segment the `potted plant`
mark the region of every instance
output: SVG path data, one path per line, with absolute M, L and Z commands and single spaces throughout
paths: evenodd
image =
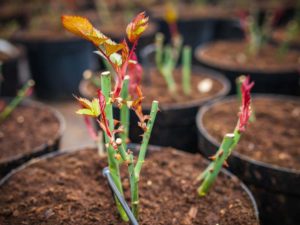
M 270 95 L 256 94 L 253 99 L 253 111 L 255 111 L 255 120 L 249 124 L 248 131 L 242 139 L 239 145 L 228 161 L 230 165 L 229 169 L 247 184 L 251 188 L 258 203 L 260 211 L 260 217 L 263 224 L 297 224 L 300 218 L 298 213 L 299 205 L 299 173 L 299 150 L 297 145 L 299 133 L 299 121 L 298 112 L 300 107 L 298 98 L 290 96 Z M 231 127 L 230 125 L 234 118 L 231 114 L 234 110 L 238 111 L 239 100 L 234 96 L 205 105 L 199 112 L 197 116 L 197 121 L 199 140 L 199 150 L 206 156 L 210 156 L 215 153 L 221 142 L 223 133 Z
M 277 19 L 275 11 L 271 10 L 267 10 L 264 22 L 261 26 L 257 18 L 259 15 L 259 9 L 254 7 L 251 13 L 245 12 L 241 12 L 241 24 L 244 29 L 246 38 L 244 41 L 234 41 L 236 42 L 221 41 L 208 44 L 205 46 L 200 46 L 195 54 L 199 64 L 223 72 L 230 80 L 232 85 L 235 86 L 235 78 L 242 74 L 250 74 L 256 83 L 253 91 L 256 92 L 271 93 L 298 94 L 299 90 L 299 74 L 298 76 L 299 60 L 300 54 L 298 52 L 290 50 L 283 55 L 280 50 L 268 43 L 271 31 Z
M 192 1 L 174 1 L 164 1 L 161 3 L 153 6 L 149 8 L 149 12 L 158 22 L 160 27 L 159 31 L 165 35 L 167 41 L 170 41 L 172 35 L 168 25 L 176 20 L 177 20 L 180 33 L 183 34 L 184 44 L 192 47 L 194 57 L 194 49 L 198 46 L 211 41 L 221 39 L 239 39 L 243 37 L 243 33 L 239 25 L 237 17 L 235 15 L 236 6 L 231 5 L 231 3 L 228 4 L 224 1 L 219 1 L 217 4 L 209 1 L 200 1 L 196 0 Z
M 105 184 L 105 178 L 98 173 L 107 164 L 113 181 L 119 191 L 130 200 L 134 218 L 142 224 L 214 224 L 218 223 L 227 224 L 259 224 L 250 194 L 245 187 L 233 176 L 221 170 L 223 164 L 243 133 L 250 114 L 250 89 L 243 93 L 243 110 L 234 133 L 225 136 L 223 149 L 216 156 L 214 161 L 209 164 L 198 155 L 192 155 L 167 148 L 161 151 L 154 150 L 152 154 L 145 160 L 148 142 L 158 109 L 158 101 L 153 101 L 150 115 L 143 115 L 142 110 L 142 90 L 137 86 L 137 96 L 131 100 L 129 93 L 130 76 L 124 76 L 130 55 L 134 50 L 134 46 L 140 35 L 147 26 L 147 19 L 142 12 L 128 25 L 127 36 L 133 46 L 129 49 L 126 40 L 119 44 L 113 42 L 93 27 L 84 17 L 63 16 L 63 22 L 67 29 L 94 42 L 98 49 L 116 70 L 117 80 L 112 88 L 110 72 L 102 72 L 101 77 L 102 86 L 98 93 L 98 97 L 90 101 L 82 98 L 77 98 L 81 106 L 77 113 L 83 115 L 92 136 L 96 137 L 87 118 L 96 117 L 104 135 L 106 152 L 102 152 L 100 144 L 98 153 L 94 150 L 88 149 L 80 151 L 50 155 L 39 161 L 32 162 L 12 173 L 0 182 L 0 197 L 2 204 L 0 211 L 0 221 L 4 223 L 13 223 L 20 221 L 31 223 L 64 223 L 87 224 L 99 223 L 106 224 L 127 224 L 128 218 L 119 204 L 118 199 L 114 204 L 114 198 Z M 134 158 L 133 147 L 127 146 L 128 110 L 133 109 L 139 118 L 143 137 L 142 145 L 134 147 L 138 150 L 138 158 Z M 114 121 L 112 104 L 118 104 L 122 116 L 120 121 Z M 198 169 L 203 169 L 199 179 L 203 181 L 197 181 Z M 9 194 L 10 189 L 14 187 L 14 192 Z M 144 176 L 140 177 L 141 171 Z M 220 177 L 216 178 L 221 171 Z M 218 204 L 211 204 L 217 201 Z M 26 178 L 26 174 L 31 176 Z
M 164 46 L 163 34 L 157 34 L 155 45 L 146 47 L 144 52 L 153 49 L 155 53 L 154 59 L 156 66 L 150 66 L 148 56 L 144 56 L 146 66 L 144 71 L 139 64 L 129 64 L 128 73 L 137 84 L 142 84 L 143 88 L 148 95 L 143 102 L 144 106 L 144 113 L 149 114 L 151 103 L 154 99 L 158 99 L 161 104 L 160 109 L 161 111 L 157 118 L 156 125 L 153 130 L 150 142 L 151 144 L 163 146 L 170 146 L 190 152 L 196 152 L 197 146 L 197 134 L 195 122 L 195 116 L 199 106 L 212 99 L 224 96 L 228 93 L 230 88 L 226 79 L 220 74 L 192 66 L 191 63 L 191 48 L 187 46 L 182 47 L 182 39 L 178 32 L 175 23 L 173 28 L 173 44 Z M 102 87 L 98 77 L 87 72 L 85 79 L 81 84 L 80 89 L 84 96 L 89 97 L 95 96 L 97 88 Z M 139 130 L 135 126 L 131 126 L 129 136 L 130 140 L 135 143 L 139 143 L 141 139 Z M 137 121 L 137 117 L 131 112 L 130 119 L 134 125 Z M 181 55 L 182 67 L 176 68 Z M 130 88 L 134 88 L 134 83 Z M 143 76 L 140 75 L 144 72 Z
M 282 26 L 274 30 L 272 34 L 271 41 L 279 47 L 282 54 L 285 54 L 288 49 L 295 49 L 299 50 L 300 48 L 300 41 L 299 37 L 300 31 L 300 4 L 298 3 L 295 8 L 294 17 L 285 25 L 287 26 Z
M 64 129 L 64 121 L 61 115 L 56 111 L 37 102 L 26 100 L 22 100 L 32 92 L 33 81 L 29 80 L 18 92 L 17 96 L 13 99 L 7 98 L 1 99 L 0 122 L 0 141 L 1 145 L 0 150 L 0 176 L 2 177 L 11 170 L 19 166 L 23 163 L 33 158 L 49 152 L 58 150 L 61 136 Z

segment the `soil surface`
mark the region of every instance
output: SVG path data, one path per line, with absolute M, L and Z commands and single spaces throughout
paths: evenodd
M 300 103 L 283 100 L 275 100 L 268 98 L 253 98 L 253 107 L 255 111 L 256 120 L 248 125 L 247 129 L 236 149 L 237 152 L 248 156 L 256 160 L 287 168 L 300 170 Z M 219 143 L 220 143 L 225 133 L 232 132 L 236 124 L 237 120 L 238 106 L 237 102 L 229 102 L 215 105 L 215 106 L 205 113 L 203 122 L 205 128 L 211 136 L 217 139 Z
M 228 69 L 246 71 L 244 70 L 257 71 L 270 72 L 291 71 L 296 71 L 300 64 L 300 53 L 296 51 L 290 51 L 282 57 L 279 56 L 279 52 L 277 48 L 271 45 L 265 45 L 260 51 L 257 55 L 252 55 L 248 54 L 248 44 L 245 42 L 219 41 L 214 43 L 206 45 L 205 47 L 198 49 L 196 53 L 196 57 L 202 62 L 223 68 Z
M 61 156 L 36 163 L 14 175 L 4 186 L 0 187 L 0 224 L 7 224 L 79 224 L 83 225 L 102 224 L 118 225 L 127 224 L 121 221 L 118 215 L 107 183 L 101 172 L 106 163 L 106 159 L 100 158 L 92 149 Z M 200 198 L 196 190 L 198 185 L 195 180 L 199 172 L 203 170 L 205 164 L 199 155 L 188 154 L 169 149 L 163 149 L 163 151 L 154 153 L 147 160 L 143 166 L 140 183 L 140 224 L 164 225 L 168 224 L 227 225 L 258 225 L 254 212 L 248 197 L 239 184 L 237 178 L 231 179 L 221 175 L 207 196 Z M 127 178 L 123 178 L 125 194 L 128 200 L 129 190 L 129 183 Z M 122 169 L 126 175 L 127 168 Z
M 176 69 L 174 73 L 174 78 L 176 82 L 177 88 L 176 95 L 173 95 L 168 92 L 168 88 L 166 83 L 163 77 L 159 74 L 157 70 L 150 70 L 150 79 L 146 82 L 144 79 L 142 86 L 142 91 L 145 97 L 143 100 L 143 104 L 146 106 L 150 106 L 153 100 L 158 100 L 160 104 L 164 105 L 169 104 L 174 104 L 178 103 L 183 104 L 190 104 L 191 102 L 202 101 L 213 98 L 221 94 L 224 90 L 224 86 L 219 80 L 215 79 L 210 76 L 198 72 L 193 72 L 191 78 L 191 95 L 184 95 L 181 83 L 182 74 L 180 69 Z M 96 96 L 96 88 L 90 83 L 86 84 L 88 85 L 82 87 L 83 92 L 86 92 L 87 97 L 91 98 L 92 96 Z M 207 83 L 207 82 L 211 83 L 211 88 L 207 92 L 199 91 L 199 84 Z M 143 75 L 143 76 L 145 80 L 145 75 Z
M 43 108 L 39 107 L 27 106 L 21 106 L 16 108 L 13 112 L 4 122 L 0 124 L 0 163 L 7 162 L 13 158 L 20 157 L 23 155 L 32 153 L 37 148 L 44 144 L 52 144 L 58 138 L 58 134 L 60 126 L 60 124 L 57 118 L 52 111 L 45 107 Z

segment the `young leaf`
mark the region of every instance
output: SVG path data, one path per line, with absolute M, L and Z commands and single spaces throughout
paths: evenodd
M 105 36 L 105 35 L 95 28 L 93 26 L 88 19 L 78 16 L 73 16 L 65 15 L 61 17 L 61 18 L 63 26 L 69 31 L 91 42 L 98 47 L 106 41 L 109 39 Z
M 148 25 L 148 17 L 145 17 L 145 12 L 141 12 L 129 23 L 126 29 L 127 36 L 130 42 L 133 43 L 137 40 L 139 39 L 139 38 L 146 29 Z
M 241 88 L 242 90 L 242 104 L 239 115 L 238 130 L 240 132 L 244 132 L 248 122 L 251 115 L 251 99 L 250 92 L 253 86 L 254 86 L 254 82 L 252 81 L 250 84 L 250 77 L 248 76 L 244 81 Z
M 89 99 L 75 97 L 79 102 L 82 107 L 82 109 L 77 110 L 76 114 L 85 115 L 93 117 L 98 117 L 100 114 L 99 102 L 98 99 L 95 98 L 91 101 L 87 100 Z

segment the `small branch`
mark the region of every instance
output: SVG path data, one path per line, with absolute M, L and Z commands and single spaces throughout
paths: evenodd
M 108 120 L 109 125 L 109 129 L 112 131 L 114 130 L 114 126 L 113 115 L 112 105 L 110 101 L 111 85 L 111 76 L 109 71 L 106 71 L 101 73 L 101 85 L 103 94 L 105 97 L 106 104 L 105 111 L 106 116 Z M 114 181 L 118 189 L 123 196 L 123 190 L 120 175 L 119 168 L 119 164 L 115 158 L 115 151 L 112 146 L 110 142 L 110 139 L 106 133 L 104 133 L 106 146 L 107 146 L 108 158 L 109 168 Z M 121 216 L 124 221 L 128 221 L 128 218 L 126 214 L 119 201 L 115 198 L 116 200 L 117 208 Z
M 154 123 L 155 121 L 156 115 L 159 109 L 158 108 L 158 101 L 154 101 L 153 100 L 150 114 L 150 118 L 147 123 L 146 130 L 143 135 L 143 138 L 139 153 L 137 162 L 134 169 L 134 178 L 132 178 L 132 182 L 134 183 L 132 193 L 132 209 L 136 216 L 138 216 L 139 199 L 138 192 L 138 185 L 140 173 L 144 162 L 148 146 L 149 141 Z
M 4 121 L 13 111 L 23 100 L 26 97 L 31 94 L 31 89 L 34 85 L 35 84 L 33 80 L 28 80 L 25 85 L 18 91 L 17 95 L 4 109 L 0 114 L 0 123 Z
M 123 85 L 121 91 L 121 96 L 123 103 L 120 110 L 120 120 L 124 130 L 120 135 L 123 144 L 125 149 L 127 148 L 126 145 L 128 139 L 129 131 L 129 122 L 130 116 L 129 109 L 127 105 L 129 88 L 129 84 L 130 78 L 129 76 L 125 76 L 123 83 Z

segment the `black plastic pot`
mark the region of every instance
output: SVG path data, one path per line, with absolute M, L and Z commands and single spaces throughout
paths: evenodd
M 21 85 L 19 68 L 21 60 L 25 57 L 24 53 L 24 49 L 23 49 L 19 47 L 15 49 L 18 51 L 15 55 L 6 60 L 2 62 L 2 67 L 0 72 L 2 76 L 0 83 L 0 96 L 7 96 L 12 97 L 16 95 L 18 90 L 19 89 Z
M 223 87 L 215 96 L 207 97 L 206 99 L 198 100 L 192 100 L 192 101 L 180 104 L 176 103 L 170 104 L 160 104 L 159 107 L 160 110 L 157 115 L 150 139 L 150 144 L 162 146 L 170 146 L 190 152 L 197 152 L 197 130 L 195 122 L 195 117 L 199 108 L 205 103 L 213 99 L 226 96 L 230 90 L 230 84 L 224 76 L 216 72 L 205 69 L 199 67 L 195 67 L 194 70 L 196 74 L 203 74 L 222 83 Z M 142 139 L 141 137 L 142 131 L 137 125 L 138 119 L 134 112 L 130 111 L 130 128 L 129 137 L 132 143 L 140 143 Z M 92 97 L 88 92 L 87 81 L 83 81 L 80 86 L 80 90 L 82 95 L 88 98 Z M 143 108 L 143 114 L 149 114 L 151 105 L 145 105 Z M 114 115 L 119 119 L 119 109 L 114 107 Z
M 229 158 L 228 162 L 230 166 L 229 170 L 239 177 L 242 181 L 246 183 L 251 190 L 257 201 L 260 213 L 260 219 L 263 225 L 271 225 L 291 225 L 300 224 L 300 171 L 281 167 L 258 161 L 234 151 Z M 236 100 L 236 96 L 232 96 L 219 101 L 215 101 L 204 106 L 200 109 L 197 115 L 198 139 L 198 146 L 201 153 L 207 157 L 214 155 L 220 144 L 218 141 L 209 134 L 203 124 L 203 117 L 212 107 L 221 104 L 225 104 Z M 255 98 L 266 97 L 277 99 L 282 99 L 286 101 L 295 101 L 299 102 L 299 99 L 291 96 L 261 95 L 256 95 Z
M 33 39 L 22 39 L 19 37 L 13 40 L 22 44 L 27 48 L 29 65 L 32 77 L 35 81 L 36 85 L 35 86 L 36 95 L 41 98 L 46 99 L 68 99 L 72 98 L 72 94 L 78 94 L 78 86 L 81 79 L 83 71 L 87 69 L 94 69 L 96 64 L 95 58 L 96 56 L 93 52 L 94 48 L 91 44 L 84 40 L 73 38 L 63 38 L 51 40 Z
M 252 91 L 255 93 L 273 93 L 277 94 L 300 95 L 299 76 L 298 68 L 294 67 L 296 68 L 289 70 L 276 71 L 278 70 L 267 71 L 251 69 L 239 69 L 226 67 L 208 62 L 204 61 L 203 59 L 199 57 L 201 51 L 208 46 L 206 45 L 203 46 L 199 46 L 195 52 L 195 56 L 197 59 L 197 64 L 220 72 L 224 74 L 230 81 L 232 87 L 231 94 L 236 93 L 236 89 L 235 80 L 238 76 L 243 75 L 250 75 L 252 80 L 255 81 L 255 85 Z
M 32 100 L 27 100 L 22 101 L 21 105 L 31 106 L 38 107 L 47 108 L 51 110 L 59 122 L 60 126 L 60 127 L 53 142 L 45 143 L 39 146 L 37 146 L 28 154 L 21 155 L 17 155 L 11 158 L 7 161 L 2 163 L 0 163 L 0 177 L 2 177 L 8 173 L 12 170 L 26 162 L 36 157 L 38 157 L 45 154 L 50 152 L 57 151 L 59 148 L 60 141 L 62 136 L 65 129 L 65 121 L 62 115 L 58 111 L 43 104 Z
M 43 161 L 47 164 L 47 159 L 53 158 L 68 154 L 76 154 L 76 152 L 81 151 L 83 151 L 80 149 L 76 149 L 71 151 L 70 150 L 51 153 L 30 161 L 12 171 L 3 178 L 0 181 L 0 187 L 4 185 L 16 174 L 26 168 L 39 162 Z M 254 198 L 249 190 L 246 185 L 241 182 L 240 183 L 241 187 L 247 195 L 249 199 L 252 204 L 251 205 L 253 208 L 257 219 L 259 222 L 259 212 Z M 148 146 L 148 150 L 147 155 L 151 154 L 151 152 L 161 151 L 161 147 L 157 146 L 150 146 L 152 145 Z M 225 174 L 228 178 L 233 180 L 238 179 L 237 177 L 228 171 L 224 169 L 222 169 L 221 173 Z M 129 148 L 135 152 L 137 147 L 137 145 L 133 144 L 129 144 Z M 208 164 L 208 160 L 206 163 Z

